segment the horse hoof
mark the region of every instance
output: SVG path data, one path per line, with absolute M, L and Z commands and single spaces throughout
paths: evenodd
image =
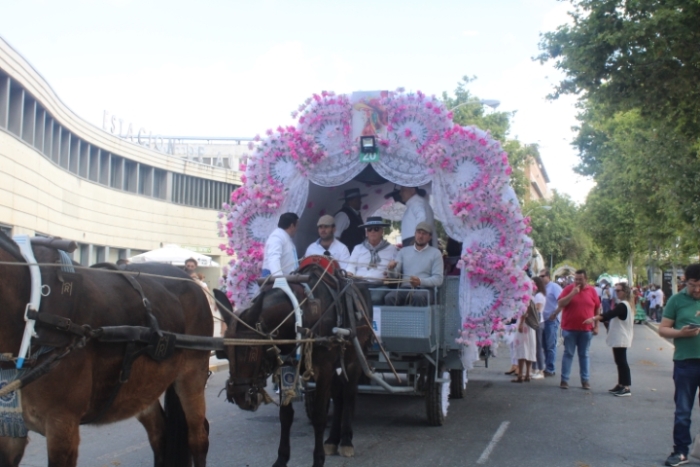
M 354 447 L 352 446 L 339 446 L 338 451 L 339 455 L 343 457 L 354 457 Z
M 329 456 L 338 455 L 338 447 L 337 445 L 329 444 L 324 444 L 324 451 L 326 456 Z

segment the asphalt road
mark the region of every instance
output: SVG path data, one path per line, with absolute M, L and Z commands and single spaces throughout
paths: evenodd
M 587 392 L 579 387 L 578 364 L 574 363 L 569 390 L 560 390 L 557 364 L 557 377 L 515 385 L 503 373 L 510 367 L 507 348 L 501 347 L 499 357 L 490 359 L 488 370 L 482 363 L 470 372 L 466 399 L 451 401 L 445 426 L 427 427 L 423 399 L 405 396 L 361 395 L 354 423 L 356 458 L 328 457 L 325 465 L 358 467 L 381 466 L 550 466 L 555 467 L 660 466 L 671 451 L 673 412 L 672 345 L 643 325 L 636 325 L 634 343 L 629 355 L 633 377 L 632 397 L 618 398 L 606 393 L 616 382 L 616 368 L 603 334 L 594 339 L 591 352 L 592 390 Z M 244 412 L 217 396 L 227 377 L 226 371 L 213 374 L 207 392 L 211 439 L 208 461 L 210 466 L 270 466 L 275 460 L 279 433 L 276 407 L 265 406 L 255 413 Z M 79 463 L 80 467 L 151 466 L 152 461 L 144 430 L 135 420 L 107 426 L 83 428 Z M 303 406 L 296 404 L 297 419 L 292 431 L 292 458 L 289 467 L 312 465 L 313 430 L 303 414 Z M 21 466 L 46 466 L 44 437 L 33 435 Z M 693 433 L 697 431 L 698 415 L 695 411 Z

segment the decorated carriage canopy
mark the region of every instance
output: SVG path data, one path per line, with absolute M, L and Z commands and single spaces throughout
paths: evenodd
M 511 170 L 506 154 L 499 143 L 486 132 L 474 127 L 462 127 L 452 122 L 452 115 L 436 97 L 398 91 L 359 92 L 344 96 L 325 91 L 308 99 L 293 114 L 297 125 L 267 131 L 265 137 L 256 137 L 242 167 L 242 186 L 234 191 L 220 214 L 219 232 L 229 240 L 220 246 L 232 257 L 225 285 L 229 297 L 240 310 L 250 303 L 261 269 L 264 244 L 283 212 L 294 212 L 301 216 L 295 242 L 300 255 L 316 237 L 315 222 L 321 214 L 333 214 L 341 207 L 344 190 L 356 187 L 369 196 L 363 198 L 362 212 L 364 219 L 389 202 L 384 197 L 396 185 L 427 188 L 436 217 L 440 220 L 449 236 L 463 243 L 459 303 L 463 326 L 460 342 L 470 348 L 472 357 L 478 356 L 477 347 L 490 344 L 493 335 L 501 330 L 503 321 L 523 312 L 531 296 L 531 282 L 524 270 L 531 253 L 528 219 L 523 218 L 519 203 L 509 182 Z M 374 137 L 377 153 L 363 153 L 359 144 L 362 137 Z

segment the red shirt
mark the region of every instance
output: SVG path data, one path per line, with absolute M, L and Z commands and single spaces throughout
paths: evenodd
M 562 330 L 575 331 L 592 331 L 594 326 L 592 324 L 586 325 L 582 324 L 584 320 L 591 318 L 596 315 L 596 311 L 600 306 L 601 302 L 594 287 L 587 285 L 578 293 L 574 296 L 567 306 L 562 309 Z M 569 295 L 576 284 L 570 284 L 563 290 L 558 299 L 561 299 Z

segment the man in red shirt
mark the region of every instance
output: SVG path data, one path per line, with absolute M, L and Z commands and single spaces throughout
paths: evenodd
M 576 270 L 574 283 L 569 285 L 563 290 L 558 299 L 558 308 L 562 310 L 562 333 L 564 341 L 564 354 L 562 360 L 562 367 L 560 388 L 569 389 L 568 383 L 575 350 L 578 352 L 581 382 L 583 389 L 590 389 L 589 350 L 592 336 L 598 334 L 598 321 L 593 324 L 582 324 L 586 319 L 591 318 L 601 313 L 601 302 L 594 287 L 587 284 L 586 270 Z

